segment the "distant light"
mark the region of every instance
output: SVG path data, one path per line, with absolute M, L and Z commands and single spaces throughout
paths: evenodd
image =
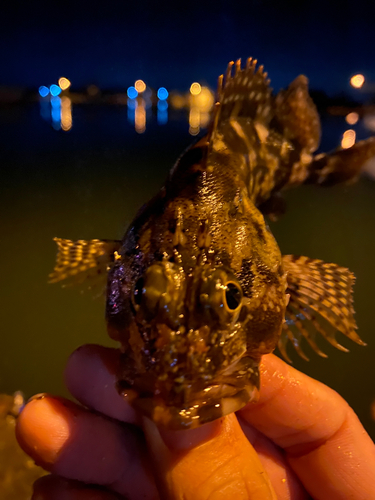
M 127 94 L 130 99 L 134 99 L 138 96 L 138 92 L 134 86 L 130 86 L 127 90 Z
M 72 127 L 72 111 L 71 100 L 68 96 L 63 96 L 61 99 L 61 126 L 62 130 L 67 131 L 69 131 Z
M 169 108 L 161 109 L 159 108 L 159 104 L 167 104 L 166 101 L 160 101 L 158 102 L 157 117 L 157 121 L 159 125 L 165 125 L 168 121 L 168 113 L 167 109 Z
M 179 94 L 171 94 L 171 98 L 170 100 L 173 108 L 178 109 L 178 110 L 181 109 L 187 104 L 186 99 L 185 97 Z
M 65 77 L 61 77 L 60 79 L 59 77 L 58 84 L 59 86 L 63 91 L 68 89 L 71 85 L 71 82 L 66 78 Z
M 44 98 L 45 97 L 49 94 L 50 91 L 49 90 L 46 86 L 40 86 L 39 88 L 39 92 L 40 96 Z
M 57 96 L 52 96 L 50 101 L 53 108 L 56 107 L 60 107 L 61 105 L 61 98 Z
M 159 100 L 157 104 L 157 106 L 158 110 L 163 111 L 167 110 L 168 108 L 168 102 L 165 100 Z
M 214 103 L 214 95 L 208 87 L 204 86 L 200 88 L 200 92 L 196 95 L 192 94 L 191 99 L 191 105 L 195 106 L 199 108 L 201 112 L 209 112 L 212 107 Z
M 191 84 L 190 89 L 190 93 L 193 95 L 199 95 L 201 91 L 201 85 L 199 83 L 195 82 Z
M 135 110 L 137 106 L 137 101 L 134 99 L 130 99 L 130 97 L 127 101 L 127 105 L 128 109 L 133 110 Z
M 345 119 L 348 124 L 353 125 L 357 123 L 359 119 L 359 117 L 358 113 L 354 112 L 351 112 L 347 114 Z
M 143 99 L 141 99 L 136 108 L 135 111 L 134 119 L 135 127 L 136 132 L 140 134 L 144 133 L 146 129 L 146 114 L 145 103 Z
M 61 101 L 60 97 L 54 96 L 51 99 L 51 111 L 52 125 L 55 130 L 59 130 L 61 127 Z
M 160 87 L 157 92 L 157 97 L 161 100 L 165 100 L 167 99 L 169 94 L 166 88 L 162 87 Z
M 354 130 L 350 129 L 346 131 L 345 131 L 341 142 L 341 146 L 344 150 L 345 149 L 352 147 L 354 145 L 356 138 L 356 133 Z
M 87 93 L 90 97 L 94 97 L 98 95 L 99 93 L 99 89 L 96 85 L 92 84 L 87 87 Z
M 361 88 L 363 85 L 365 81 L 365 77 L 361 74 L 357 74 L 357 75 L 352 76 L 350 80 L 350 84 L 355 88 Z
M 53 83 L 50 87 L 50 92 L 53 97 L 57 96 L 61 93 L 61 89 L 58 85 L 54 84 Z
M 141 93 L 145 91 L 146 87 L 146 85 L 144 81 L 142 80 L 137 80 L 134 85 L 135 88 L 138 93 Z

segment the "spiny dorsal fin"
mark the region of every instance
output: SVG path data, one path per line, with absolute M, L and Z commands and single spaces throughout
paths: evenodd
M 315 337 L 318 331 L 330 344 L 343 351 L 348 350 L 339 344 L 334 335 L 339 331 L 358 344 L 365 345 L 356 332 L 356 325 L 352 303 L 352 288 L 355 278 L 353 274 L 347 269 L 334 264 L 299 256 L 288 255 L 283 257 L 283 263 L 287 276 L 288 287 L 286 293 L 290 293 L 290 299 L 286 313 L 286 319 L 278 347 L 284 358 L 290 362 L 285 348 L 288 338 L 302 358 L 308 359 L 303 352 L 300 345 L 303 336 L 310 345 L 320 356 L 327 357 L 316 344 Z
M 271 103 L 271 98 L 272 90 L 269 85 L 270 81 L 267 77 L 267 73 L 263 72 L 263 66 L 259 66 L 256 71 L 257 61 L 249 58 L 244 69 L 241 69 L 241 60 L 229 63 L 226 71 L 225 78 L 221 75 L 218 80 L 218 101 L 220 105 L 218 110 L 217 125 L 220 130 L 220 124 L 230 119 L 250 118 L 261 123 L 268 123 L 270 119 Z
M 106 280 L 107 271 L 116 258 L 121 242 L 116 240 L 101 240 L 97 239 L 89 240 L 79 240 L 75 241 L 59 238 L 53 238 L 58 247 L 58 253 L 56 259 L 56 263 L 53 271 L 49 276 L 49 283 L 55 283 L 64 280 L 70 279 L 70 284 L 79 284 L 89 279 L 97 281 L 99 279 Z

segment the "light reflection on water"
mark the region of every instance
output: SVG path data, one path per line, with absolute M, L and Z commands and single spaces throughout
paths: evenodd
M 62 374 L 66 359 L 77 346 L 86 342 L 114 345 L 106 335 L 104 320 L 104 297 L 93 299 L 89 293 L 47 285 L 47 277 L 54 265 L 55 249 L 52 237 L 57 236 L 73 239 L 121 238 L 137 209 L 159 189 L 174 161 L 191 141 L 188 110 L 168 109 L 168 119 L 161 127 L 157 110 L 151 110 L 147 118 L 147 132 L 138 134 L 127 120 L 126 107 L 74 106 L 72 114 L 74 125 L 68 133 L 55 130 L 40 116 L 42 109 L 36 104 L 26 108 L 12 108 L 0 111 L 1 148 L 5 170 L 0 189 L 2 256 L 0 263 L 2 282 L 1 304 L 2 348 L 0 352 L 0 392 L 12 392 L 21 388 L 27 395 L 43 391 L 65 393 Z M 375 427 L 371 417 L 371 405 L 375 396 L 372 367 L 375 354 L 374 326 L 372 313 L 375 277 L 375 235 L 375 202 L 373 181 L 363 178 L 356 185 L 326 189 L 309 186 L 287 192 L 288 211 L 280 221 L 272 225 L 272 229 L 284 253 L 302 254 L 347 266 L 356 273 L 355 298 L 356 316 L 361 337 L 369 344 L 364 348 L 339 339 L 352 352 L 345 354 L 337 351 L 320 339 L 318 344 L 329 356 L 328 360 L 321 359 L 305 347 L 311 363 L 297 359 L 289 345 L 289 351 L 296 367 L 328 384 L 345 397 L 357 412 L 374 438 Z M 339 144 L 347 126 L 343 117 L 325 117 L 322 148 L 327 151 Z M 358 139 L 368 135 L 360 123 L 355 125 Z

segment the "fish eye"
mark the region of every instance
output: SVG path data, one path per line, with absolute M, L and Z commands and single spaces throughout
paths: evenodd
M 228 308 L 232 311 L 236 310 L 240 305 L 242 300 L 242 291 L 240 287 L 236 283 L 230 282 L 226 284 L 225 297 L 225 301 Z
M 144 278 L 139 278 L 136 283 L 134 288 L 133 295 L 133 301 L 136 306 L 140 306 L 141 305 L 142 297 L 144 286 Z

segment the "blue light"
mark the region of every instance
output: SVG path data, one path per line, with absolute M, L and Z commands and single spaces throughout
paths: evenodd
M 162 87 L 160 87 L 157 92 L 157 97 L 161 100 L 165 100 L 167 99 L 169 94 L 166 88 Z
M 127 90 L 127 94 L 130 99 L 135 99 L 138 95 L 138 93 L 134 86 L 130 86 Z
M 61 89 L 58 85 L 54 84 L 53 83 L 50 87 L 50 92 L 52 96 L 57 96 L 61 93 Z
M 50 101 L 51 103 L 52 108 L 62 107 L 61 106 L 61 101 L 60 97 L 56 96 L 52 96 Z
M 158 108 L 157 115 L 157 120 L 159 125 L 165 125 L 168 121 L 168 114 L 167 110 L 160 111 Z
M 137 106 L 137 101 L 134 99 L 130 99 L 130 97 L 127 101 L 127 103 L 128 109 L 133 110 L 135 110 Z
M 44 98 L 45 97 L 49 94 L 49 89 L 45 86 L 40 86 L 39 88 L 39 92 L 40 96 Z
M 159 111 L 166 111 L 168 108 L 168 103 L 164 100 L 160 100 L 159 102 L 158 100 L 157 107 Z

